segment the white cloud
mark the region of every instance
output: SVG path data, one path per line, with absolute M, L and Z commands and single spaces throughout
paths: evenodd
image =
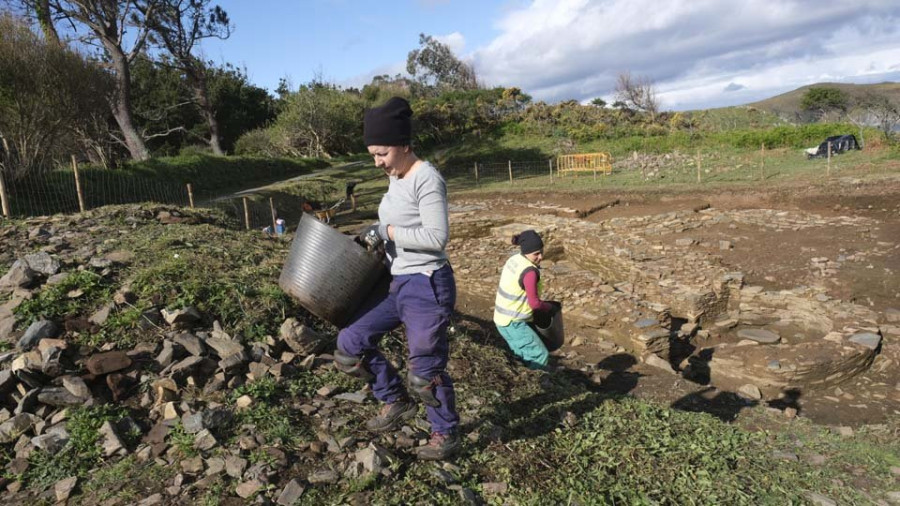
M 460 32 L 455 32 L 445 35 L 433 36 L 437 41 L 445 45 L 456 55 L 461 55 L 465 48 L 465 38 Z
M 367 72 L 340 81 L 336 84 L 344 88 L 348 88 L 352 87 L 360 89 L 371 82 L 375 76 L 386 75 L 392 78 L 398 74 L 407 75 L 405 62 L 398 62 L 391 64 L 377 67 Z
M 349 78 L 341 81 L 338 84 L 343 87 L 353 87 L 360 88 L 370 83 L 373 77 L 380 75 L 386 75 L 393 77 L 399 74 L 404 76 L 408 76 L 406 69 L 406 61 L 402 61 L 380 66 L 369 71 Z M 462 55 L 466 44 L 465 38 L 459 31 L 444 35 L 435 35 L 433 38 L 450 48 L 456 56 Z
M 569 99 L 584 100 L 612 94 L 617 73 L 626 70 L 655 80 L 665 108 L 684 108 L 745 102 L 821 80 L 868 81 L 874 76 L 889 75 L 900 63 L 900 2 L 888 0 L 831 1 L 801 0 L 594 0 L 536 0 L 523 7 L 510 9 L 496 26 L 500 33 L 490 44 L 471 53 L 478 76 L 490 85 L 517 85 L 539 100 L 555 101 Z

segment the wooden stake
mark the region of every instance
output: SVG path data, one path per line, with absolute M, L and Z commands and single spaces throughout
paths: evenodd
M 0 170 L 0 208 L 2 208 L 2 213 L 4 217 L 9 217 L 10 215 L 8 200 L 6 190 L 5 182 L 3 176 L 2 170 Z
M 276 227 L 276 213 L 273 200 L 273 197 L 270 197 L 269 200 L 272 219 L 272 227 L 273 233 L 275 233 Z
M 84 201 L 81 186 L 78 165 L 76 159 L 73 154 L 71 157 L 74 173 L 76 188 L 77 195 L 79 206 L 79 210 L 83 213 L 85 209 Z
M 189 182 L 186 186 L 187 186 L 187 190 L 189 199 L 189 204 L 191 209 L 194 209 L 194 201 L 192 189 L 192 186 Z
M 701 167 L 702 159 L 701 154 L 699 149 L 698 148 L 697 155 L 697 182 L 699 185 L 702 181 L 701 180 Z
M 245 226 L 248 231 L 250 228 L 249 212 L 248 205 L 247 197 L 242 197 L 244 210 L 245 220 Z
M 511 161 L 508 161 L 509 178 L 510 184 L 513 184 L 513 177 Z
M 761 151 L 760 166 L 760 170 L 761 180 L 765 179 L 764 165 L 765 157 L 764 159 L 765 153 L 765 147 L 764 143 L 761 143 Z
M 553 184 L 553 166 L 552 159 L 548 159 L 549 167 L 550 183 Z
M 479 181 L 478 164 L 476 161 L 474 164 L 475 178 L 475 182 L 477 187 L 479 185 Z
M 827 145 L 827 176 L 830 177 L 831 162 L 832 154 L 832 143 L 829 141 Z

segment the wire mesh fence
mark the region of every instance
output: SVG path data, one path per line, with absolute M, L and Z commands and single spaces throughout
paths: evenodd
M 665 153 L 645 153 L 635 152 L 612 161 L 612 172 L 590 168 L 560 171 L 557 159 L 521 161 L 500 161 L 474 162 L 470 165 L 442 168 L 442 173 L 453 188 L 462 189 L 477 187 L 504 188 L 540 188 L 552 186 L 559 189 L 600 186 L 651 187 L 674 184 L 700 187 L 725 183 L 754 182 L 766 183 L 795 177 L 808 178 L 869 174 L 887 170 L 890 165 L 881 163 L 886 155 L 883 151 L 857 151 L 837 156 L 810 159 L 803 153 L 788 149 L 768 150 L 762 145 L 760 150 L 719 150 L 673 151 Z
M 591 170 L 560 172 L 557 159 L 485 161 L 463 166 L 442 167 L 442 172 L 452 189 L 487 188 L 569 189 L 606 186 L 645 187 L 678 184 L 701 187 L 710 184 L 753 181 L 766 182 L 794 176 L 813 178 L 858 174 L 864 171 L 885 170 L 884 155 L 871 150 L 811 161 L 791 150 L 767 150 L 762 146 L 759 151 L 707 151 L 656 153 L 634 153 L 612 161 L 612 173 Z M 107 205 L 149 202 L 188 207 L 193 206 L 219 209 L 232 219 L 234 227 L 257 229 L 272 226 L 277 212 L 270 200 L 254 195 L 239 196 L 232 194 L 223 195 L 214 189 L 167 181 L 127 171 L 90 168 L 81 170 L 74 167 L 4 182 L 0 176 L 0 194 L 3 198 L 3 215 L 23 217 L 77 212 Z M 310 187 L 303 190 L 319 203 L 310 211 L 324 210 L 336 189 L 312 178 L 298 181 L 297 185 L 319 185 L 318 189 Z
M 233 219 L 233 226 L 247 228 L 262 228 L 273 225 L 273 206 L 268 200 L 261 201 L 251 196 L 222 195 L 209 188 L 196 188 L 191 185 L 164 181 L 120 171 L 97 169 L 80 170 L 62 169 L 46 173 L 32 175 L 12 181 L 4 181 L 4 214 L 13 217 L 27 217 L 74 213 L 109 205 L 149 202 L 186 207 L 199 207 L 219 209 L 227 216 Z

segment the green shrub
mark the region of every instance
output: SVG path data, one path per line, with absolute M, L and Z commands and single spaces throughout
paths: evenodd
M 279 150 L 277 144 L 274 140 L 272 130 L 264 128 L 249 131 L 242 135 L 235 143 L 235 152 L 237 155 L 275 157 L 279 155 Z
M 712 135 L 712 139 L 739 148 L 760 148 L 763 144 L 767 149 L 776 148 L 802 148 L 817 145 L 823 141 L 826 137 L 850 133 L 855 133 L 858 129 L 853 125 L 837 123 L 819 123 L 794 126 L 780 126 L 770 129 L 734 131 Z
M 179 151 L 179 157 L 190 156 L 212 156 L 212 152 L 211 148 L 207 145 L 190 144 L 182 147 Z

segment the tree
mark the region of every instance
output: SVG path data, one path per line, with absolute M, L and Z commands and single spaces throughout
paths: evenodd
M 650 79 L 645 77 L 633 76 L 628 71 L 618 74 L 616 89 L 616 96 L 617 100 L 638 111 L 646 113 L 650 116 L 651 120 L 655 120 L 657 114 L 660 106 L 654 85 Z
M 42 40 L 30 30 L 26 22 L 8 15 L 0 15 L 0 170 L 12 180 L 28 174 L 52 168 L 54 162 L 62 160 L 95 142 L 108 118 L 108 110 L 104 94 L 113 86 L 108 75 L 98 67 L 77 54 L 51 41 Z
M 900 123 L 900 104 L 893 100 L 889 96 L 879 93 L 875 93 L 869 92 L 861 101 L 861 106 L 868 111 L 874 121 L 882 131 L 888 139 L 893 136 L 895 127 Z
M 134 60 L 130 69 L 133 100 L 132 104 L 136 128 L 145 139 L 149 150 L 153 153 L 161 155 L 173 155 L 178 153 L 182 147 L 189 143 L 204 142 L 208 133 L 208 128 L 194 103 L 191 89 L 183 73 L 166 57 L 154 59 L 148 55 L 144 54 Z
M 158 0 L 103 0 L 99 1 L 77 0 L 23 0 L 35 13 L 45 7 L 50 9 L 51 17 L 69 23 L 76 32 L 83 31 L 82 42 L 102 50 L 105 59 L 113 75 L 114 87 L 110 96 L 110 107 L 123 136 L 120 141 L 128 150 L 133 160 L 146 160 L 150 156 L 144 138 L 136 129 L 132 109 L 130 67 L 133 61 L 141 52 L 147 40 L 148 30 L 146 19 L 154 17 Z M 136 29 L 133 33 L 128 28 Z
M 373 77 L 371 82 L 362 87 L 361 95 L 367 104 L 376 105 L 383 103 L 393 96 L 399 96 L 409 98 L 414 84 L 410 79 L 399 74 L 392 77 L 386 74 Z
M 283 109 L 271 129 L 282 154 L 290 156 L 319 157 L 329 158 L 336 154 L 353 152 L 361 147 L 363 113 L 365 108 L 362 100 L 359 96 L 343 92 L 336 86 L 318 81 L 314 81 L 300 87 L 298 91 L 290 94 L 284 98 Z
M 510 109 L 515 112 L 520 111 L 525 105 L 531 101 L 531 96 L 524 93 L 519 87 L 510 87 L 502 90 L 501 100 L 500 101 L 503 105 L 504 112 L 509 112 Z M 507 104 L 511 105 L 511 109 L 506 107 Z
M 845 92 L 837 88 L 831 87 L 810 87 L 804 94 L 801 100 L 801 106 L 804 110 L 818 113 L 819 119 L 827 119 L 828 112 L 835 112 L 844 113 L 848 108 L 850 102 L 849 98 Z
M 272 96 L 264 89 L 250 83 L 246 71 L 227 65 L 223 67 L 216 67 L 209 65 L 207 73 L 207 79 L 210 98 L 213 104 L 219 126 L 223 149 L 227 152 L 232 152 L 236 141 L 244 133 L 264 126 L 276 118 L 276 105 Z
M 226 12 L 220 6 L 209 7 L 210 0 L 161 0 L 154 15 L 146 17 L 147 23 L 152 32 L 152 40 L 166 49 L 174 65 L 184 73 L 193 93 L 193 97 L 209 129 L 208 143 L 213 153 L 220 155 L 224 154 L 221 144 L 220 128 L 214 107 L 209 95 L 206 64 L 194 54 L 197 43 L 204 38 L 213 38 L 228 39 L 232 29 Z
M 440 90 L 465 90 L 474 89 L 478 87 L 475 71 L 472 67 L 457 58 L 449 47 L 430 36 L 420 33 L 419 40 L 420 48 L 409 52 L 407 60 L 407 71 L 411 76 L 416 77 L 422 85 Z
M 44 35 L 45 39 L 50 43 L 58 45 L 62 44 L 57 31 L 52 20 L 52 16 L 49 5 L 49 0 L 35 0 L 35 17 Z
M 603 99 L 599 97 L 595 98 L 591 101 L 591 104 L 599 108 L 605 108 L 607 104 L 607 102 Z

